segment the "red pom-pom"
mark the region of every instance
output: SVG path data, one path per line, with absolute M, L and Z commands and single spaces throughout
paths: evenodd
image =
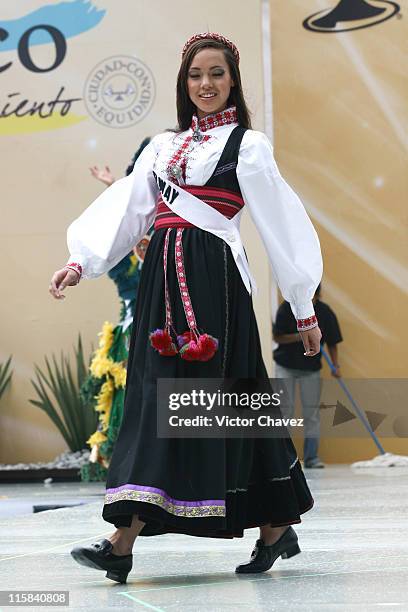
M 191 331 L 187 331 L 177 337 L 178 349 L 171 336 L 167 330 L 158 329 L 153 332 L 149 336 L 152 347 L 156 350 L 163 356 L 175 356 L 178 352 L 183 360 L 190 361 L 208 361 L 213 357 L 218 348 L 218 340 L 208 334 L 202 334 L 198 336 Z
M 198 340 L 192 339 L 181 347 L 179 352 L 182 359 L 189 361 L 208 361 L 213 357 L 218 348 L 218 340 L 207 334 L 203 334 L 198 337 Z M 187 331 L 182 337 L 186 337 Z
M 151 332 L 149 337 L 152 346 L 157 350 L 162 350 L 168 347 L 172 343 L 172 339 L 170 335 L 166 330 L 161 329 L 157 329 L 153 332 Z
M 170 346 L 165 348 L 165 349 L 160 350 L 159 353 L 162 356 L 173 356 L 177 355 L 178 351 L 178 350 L 175 344 L 172 342 Z
M 184 345 L 179 351 L 180 357 L 185 360 L 188 361 L 196 361 L 197 359 L 197 343 L 193 340 Z
M 207 361 L 213 357 L 218 348 L 218 340 L 215 338 L 207 334 L 202 334 L 199 338 L 198 344 L 200 345 L 201 358 L 199 359 L 202 361 Z
M 153 332 L 151 332 L 149 337 L 152 347 L 158 351 L 160 355 L 165 356 L 172 356 L 176 355 L 178 351 L 176 345 L 175 345 L 169 332 L 165 330 L 158 329 Z
M 179 348 L 181 348 L 192 340 L 195 340 L 195 336 L 192 331 L 187 331 L 182 334 L 177 336 L 177 341 Z

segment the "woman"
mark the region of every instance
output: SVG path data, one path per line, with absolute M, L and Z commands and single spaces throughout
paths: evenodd
M 265 135 L 250 129 L 250 121 L 241 86 L 238 48 L 220 34 L 208 33 L 193 36 L 185 43 L 177 84 L 178 131 L 157 135 L 140 156 L 131 175 L 106 190 L 67 230 L 71 257 L 67 265 L 54 274 L 49 288 L 55 299 L 63 299 L 62 289 L 79 282 L 80 277 L 96 277 L 118 261 L 154 222 L 155 230 L 144 263 L 129 353 L 127 386 L 123 422 L 109 467 L 103 518 L 118 528 L 109 538 L 88 546 L 74 549 L 71 554 L 80 564 L 106 570 L 109 578 L 124 583 L 132 566 L 132 548 L 136 537 L 174 532 L 207 537 L 242 537 L 244 529 L 259 526 L 260 534 L 250 561 L 235 568 L 238 573 L 266 572 L 280 555 L 285 558 L 301 552 L 292 526 L 314 504 L 291 439 L 157 439 L 156 428 L 156 378 L 267 378 L 251 298 L 254 287 L 238 229 L 243 206 L 247 206 L 265 244 L 280 290 L 290 303 L 308 356 L 319 353 L 320 334 L 311 299 L 323 273 L 318 237 L 298 197 L 281 177 L 273 158 L 272 149 Z
M 90 462 L 81 467 L 81 477 L 83 481 L 96 480 L 105 480 L 106 471 L 123 417 L 124 377 L 130 338 L 140 277 L 146 250 L 150 241 L 152 231 L 150 231 L 134 248 L 109 271 L 108 275 L 115 283 L 121 303 L 120 322 L 114 327 L 106 321 L 100 334 L 103 346 L 99 347 L 93 357 L 89 372 L 80 390 L 81 395 L 87 404 L 93 405 L 99 416 L 98 428 L 87 441 L 91 448 Z M 101 168 L 93 165 L 90 169 L 92 176 L 108 187 L 114 183 L 115 179 L 109 167 Z M 126 169 L 126 177 L 132 172 L 136 161 L 151 139 L 148 137 L 143 140 Z

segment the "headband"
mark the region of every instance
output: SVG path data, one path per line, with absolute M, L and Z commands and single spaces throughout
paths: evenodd
M 182 50 L 182 59 L 191 45 L 195 42 L 201 40 L 214 40 L 223 44 L 231 50 L 236 60 L 237 64 L 239 64 L 240 57 L 238 49 L 234 43 L 225 37 L 217 33 L 206 32 L 206 33 L 197 34 L 192 36 L 185 44 Z

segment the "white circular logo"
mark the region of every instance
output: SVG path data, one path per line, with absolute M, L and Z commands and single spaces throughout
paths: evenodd
M 140 122 L 150 111 L 153 105 L 155 97 L 155 83 L 153 75 L 149 68 L 138 59 L 130 56 L 113 56 L 98 63 L 89 75 L 85 84 L 84 98 L 88 111 L 96 121 L 108 127 L 115 128 L 125 128 Z

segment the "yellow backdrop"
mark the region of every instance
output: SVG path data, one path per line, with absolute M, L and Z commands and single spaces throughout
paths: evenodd
M 404 318 L 407 308 L 406 159 L 406 89 L 402 77 L 406 21 L 393 14 L 383 21 L 373 17 L 331 24 L 327 2 L 295 0 L 254 1 L 234 4 L 209 0 L 205 3 L 179 0 L 176 5 L 158 0 L 102 0 L 65 2 L 46 0 L 27 0 L 21 3 L 2 1 L 0 20 L 0 141 L 2 165 L 2 214 L 0 249 L 0 272 L 2 280 L 0 363 L 13 353 L 14 378 L 0 405 L 0 462 L 48 460 L 66 448 L 64 442 L 47 417 L 27 401 L 35 395 L 30 383 L 34 363 L 43 364 L 43 356 L 70 350 L 80 332 L 88 349 L 106 319 L 118 320 L 118 301 L 113 283 L 106 278 L 81 283 L 80 288 L 69 291 L 65 303 L 52 300 L 47 291 L 50 275 L 66 261 L 65 229 L 103 188 L 89 175 L 89 165 L 109 163 L 116 177 L 121 176 L 142 139 L 175 125 L 175 81 L 182 44 L 192 33 L 217 29 L 236 42 L 241 51 L 244 88 L 254 115 L 254 128 L 270 130 L 269 103 L 273 92 L 273 125 L 275 154 L 283 175 L 301 196 L 319 232 L 324 256 L 323 298 L 333 307 L 339 317 L 345 341 L 340 346 L 341 367 L 345 377 L 406 377 L 407 331 Z M 270 305 L 266 257 L 251 223 L 245 218 L 244 232 L 251 265 L 261 291 L 255 303 L 266 362 L 271 370 Z M 376 448 L 365 438 L 361 440 L 322 440 L 322 457 L 330 461 L 345 461 L 372 456 Z M 111 97 L 102 95 L 100 83 L 109 81 L 109 70 L 114 78 Z M 402 440 L 387 440 L 387 450 L 408 452 Z M 332 0 L 333 10 L 338 4 L 346 17 L 351 3 Z M 131 102 L 111 98 L 123 86 Z M 353 2 L 383 8 L 386 2 Z M 272 80 L 266 71 L 272 59 Z M 326 25 L 315 26 L 320 15 Z M 308 17 L 325 9 L 316 19 Z M 272 305 L 277 291 L 272 287 Z
M 336 311 L 345 341 L 339 345 L 341 370 L 345 378 L 407 378 L 408 350 L 408 329 L 406 323 L 408 282 L 407 197 L 408 193 L 407 156 L 407 86 L 403 76 L 407 31 L 406 21 L 396 15 L 377 23 L 381 16 L 351 20 L 358 4 L 364 12 L 367 4 L 388 13 L 388 2 L 335 2 L 274 0 L 271 4 L 272 59 L 275 151 L 281 170 L 301 196 L 319 234 L 324 258 L 322 297 Z M 362 440 L 322 440 L 322 456 L 328 460 L 345 461 L 369 457 L 376 454 L 375 447 L 367 437 Z M 314 28 L 313 22 L 327 15 L 336 16 L 329 8 L 330 4 L 346 18 L 335 25 L 326 22 L 318 31 L 306 29 L 302 23 L 306 20 Z M 408 444 L 403 439 L 384 440 L 387 450 L 408 454 Z M 331 376 L 326 366 L 323 375 Z M 315 13 L 321 13 L 313 19 L 307 19 Z
M 28 402 L 34 395 L 30 382 L 34 363 L 43 364 L 43 357 L 62 350 L 70 353 L 80 331 L 86 348 L 97 341 L 97 334 L 106 319 L 116 322 L 120 313 L 114 284 L 107 277 L 81 283 L 79 288 L 68 291 L 65 302 L 54 301 L 47 292 L 51 274 L 67 261 L 65 228 L 104 188 L 90 176 L 89 165 L 109 164 L 116 177 L 122 176 L 133 154 L 142 140 L 175 125 L 175 85 L 182 45 L 194 33 L 210 30 L 218 31 L 235 41 L 241 51 L 243 81 L 256 128 L 263 129 L 261 6 L 258 0 L 237 4 L 232 12 L 230 3 L 207 0 L 204 12 L 202 3 L 178 0 L 176 4 L 157 0 L 103 0 L 62 2 L 46 0 L 28 0 L 18 4 L 9 0 L 1 5 L 0 26 L 7 34 L 0 44 L 0 67 L 12 64 L 0 73 L 0 140 L 2 167 L 2 215 L 0 249 L 0 277 L 2 281 L 0 363 L 13 353 L 14 378 L 0 405 L 0 462 L 37 461 L 50 459 L 66 448 L 64 442 L 47 416 Z M 245 231 L 251 264 L 259 285 L 264 287 L 256 304 L 267 361 L 271 362 L 270 319 L 268 304 L 268 268 L 265 258 L 260 258 L 252 226 L 246 220 Z M 129 79 L 135 92 L 130 91 L 130 117 L 125 103 L 100 95 L 102 79 L 109 90 L 109 70 L 112 75 L 112 92 L 127 90 Z M 66 50 L 63 59 L 64 41 L 51 29 L 26 32 L 39 24 L 49 24 L 65 33 Z M 125 78 L 118 62 L 130 57 L 136 59 Z M 30 110 L 33 114 L 15 116 Z

